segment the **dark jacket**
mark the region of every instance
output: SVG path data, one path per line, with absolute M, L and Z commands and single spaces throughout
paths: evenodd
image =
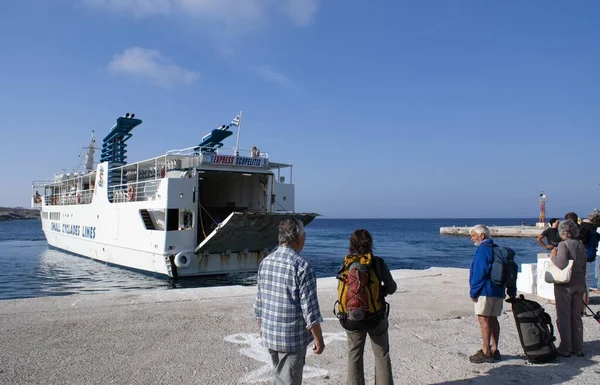
M 591 223 L 585 222 L 583 222 L 578 226 L 579 234 L 577 237 L 577 239 L 581 240 L 585 248 L 587 249 L 588 245 L 589 238 L 592 231 L 596 231 L 597 227 Z
M 393 278 L 389 269 L 387 265 L 381 257 L 374 256 L 373 261 L 373 268 L 382 285 L 382 292 L 384 297 L 393 294 L 397 289 L 397 285 Z
M 580 233 L 577 239 L 581 240 L 586 251 L 587 256 L 589 261 L 594 261 L 597 253 L 599 235 L 597 235 L 597 231 L 598 227 L 591 223 L 586 222 L 582 222 L 579 226 L 579 231 Z M 595 244 L 590 245 L 590 238 L 594 232 L 596 235 L 595 239 Z

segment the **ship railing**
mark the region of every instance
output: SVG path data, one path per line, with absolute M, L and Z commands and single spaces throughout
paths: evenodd
M 115 180 L 130 183 L 134 183 L 150 180 L 156 180 L 166 177 L 169 171 L 184 171 L 182 168 L 182 160 L 191 158 L 198 159 L 197 162 L 202 163 L 211 163 L 210 155 L 225 155 L 234 156 L 235 151 L 232 149 L 225 149 L 221 148 L 215 149 L 207 147 L 200 148 L 196 147 L 190 147 L 188 148 L 168 151 L 165 155 L 134 163 L 109 169 L 109 175 Z M 257 150 L 239 150 L 237 156 L 260 159 L 263 166 L 268 165 L 269 154 L 260 152 Z M 189 169 L 195 162 L 190 163 L 186 162 L 185 169 Z M 113 186 L 120 189 L 122 185 Z
M 54 179 L 48 179 L 44 180 L 34 180 L 32 183 L 32 188 L 41 188 L 51 184 L 55 183 Z
M 51 187 L 60 187 L 67 186 L 71 187 L 80 183 L 78 182 L 85 183 L 87 180 L 87 183 L 91 184 L 95 177 L 96 171 L 92 171 L 85 173 L 75 173 L 71 174 L 67 173 L 61 174 L 56 174 L 54 178 L 55 179 L 35 180 L 31 183 L 33 188 Z
M 232 148 L 226 148 L 200 147 L 196 146 L 182 149 L 176 149 L 167 151 L 166 156 L 171 156 L 175 155 L 180 156 L 193 156 L 197 157 L 203 154 L 230 155 L 248 157 L 269 159 L 269 154 L 266 152 L 262 152 L 258 149 L 254 148 L 250 150 L 244 150 L 238 149 L 236 154 L 236 150 Z
M 57 193 L 49 193 L 45 195 L 45 201 L 46 205 L 77 205 L 88 204 L 92 203 L 94 192 L 93 188 L 87 190 L 71 191 L 67 192 Z
M 133 183 L 151 179 L 157 180 L 166 177 L 167 172 L 175 170 L 181 170 L 181 156 L 168 156 L 164 155 L 162 156 L 139 162 L 113 168 L 109 171 L 117 181 L 121 180 L 122 182 Z M 121 188 L 123 185 L 115 185 L 114 188 Z
M 156 200 L 158 191 L 160 184 L 160 180 L 150 180 L 148 181 L 132 182 L 115 186 L 111 188 L 114 203 L 120 203 L 142 201 L 152 201 Z
M 44 180 L 36 180 L 32 181 L 32 190 L 31 207 L 38 208 L 42 205 L 42 197 L 46 190 L 46 187 L 53 184 L 55 180 L 49 179 Z

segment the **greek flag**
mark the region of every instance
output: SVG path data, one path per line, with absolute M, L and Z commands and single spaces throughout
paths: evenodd
M 241 119 L 240 115 L 237 115 L 232 119 L 231 124 L 233 126 L 239 127 L 240 123 L 240 119 Z

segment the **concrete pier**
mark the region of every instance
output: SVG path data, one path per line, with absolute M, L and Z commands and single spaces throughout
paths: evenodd
M 252 303 L 257 287 L 227 287 L 142 291 L 0 301 L 0 384 L 211 384 L 270 383 L 270 359 L 258 340 L 256 323 L 253 318 Z M 387 298 L 390 304 L 390 351 L 396 384 L 559 384 L 597 384 L 600 374 L 600 325 L 590 317 L 584 318 L 585 357 L 558 358 L 554 363 L 543 365 L 526 364 L 508 303 L 499 321 L 501 326 L 500 349 L 503 360 L 490 364 L 470 364 L 467 357 L 481 348 L 480 330 L 468 294 L 468 271 L 463 269 L 434 268 L 425 270 L 397 270 L 392 273 L 399 285 L 399 292 Z M 331 311 L 337 294 L 335 277 L 318 280 L 319 294 L 326 347 L 323 355 L 315 356 L 309 348 L 304 376 L 304 384 L 345 384 L 347 350 L 346 335 Z M 367 383 L 373 384 L 373 359 L 369 342 L 364 356 Z M 541 302 L 556 322 L 555 307 L 533 296 L 528 296 Z M 593 308 L 600 310 L 598 293 L 594 293 Z
M 544 228 L 533 226 L 488 226 L 490 230 L 492 237 L 512 237 L 531 238 L 535 238 L 543 232 Z M 470 236 L 470 231 L 472 226 L 453 227 L 440 227 L 440 234 L 449 235 Z

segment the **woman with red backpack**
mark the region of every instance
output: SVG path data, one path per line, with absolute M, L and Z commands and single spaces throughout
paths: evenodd
M 338 276 L 339 281 L 338 294 L 338 311 L 337 315 L 343 327 L 347 330 L 348 350 L 348 371 L 347 384 L 365 384 L 363 358 L 367 333 L 370 337 L 375 360 L 375 384 L 393 384 L 393 377 L 389 352 L 389 343 L 387 314 L 389 309 L 383 297 L 395 293 L 397 286 L 388 267 L 382 258 L 373 255 L 372 237 L 366 229 L 355 230 L 350 239 L 349 254 L 345 258 Z

